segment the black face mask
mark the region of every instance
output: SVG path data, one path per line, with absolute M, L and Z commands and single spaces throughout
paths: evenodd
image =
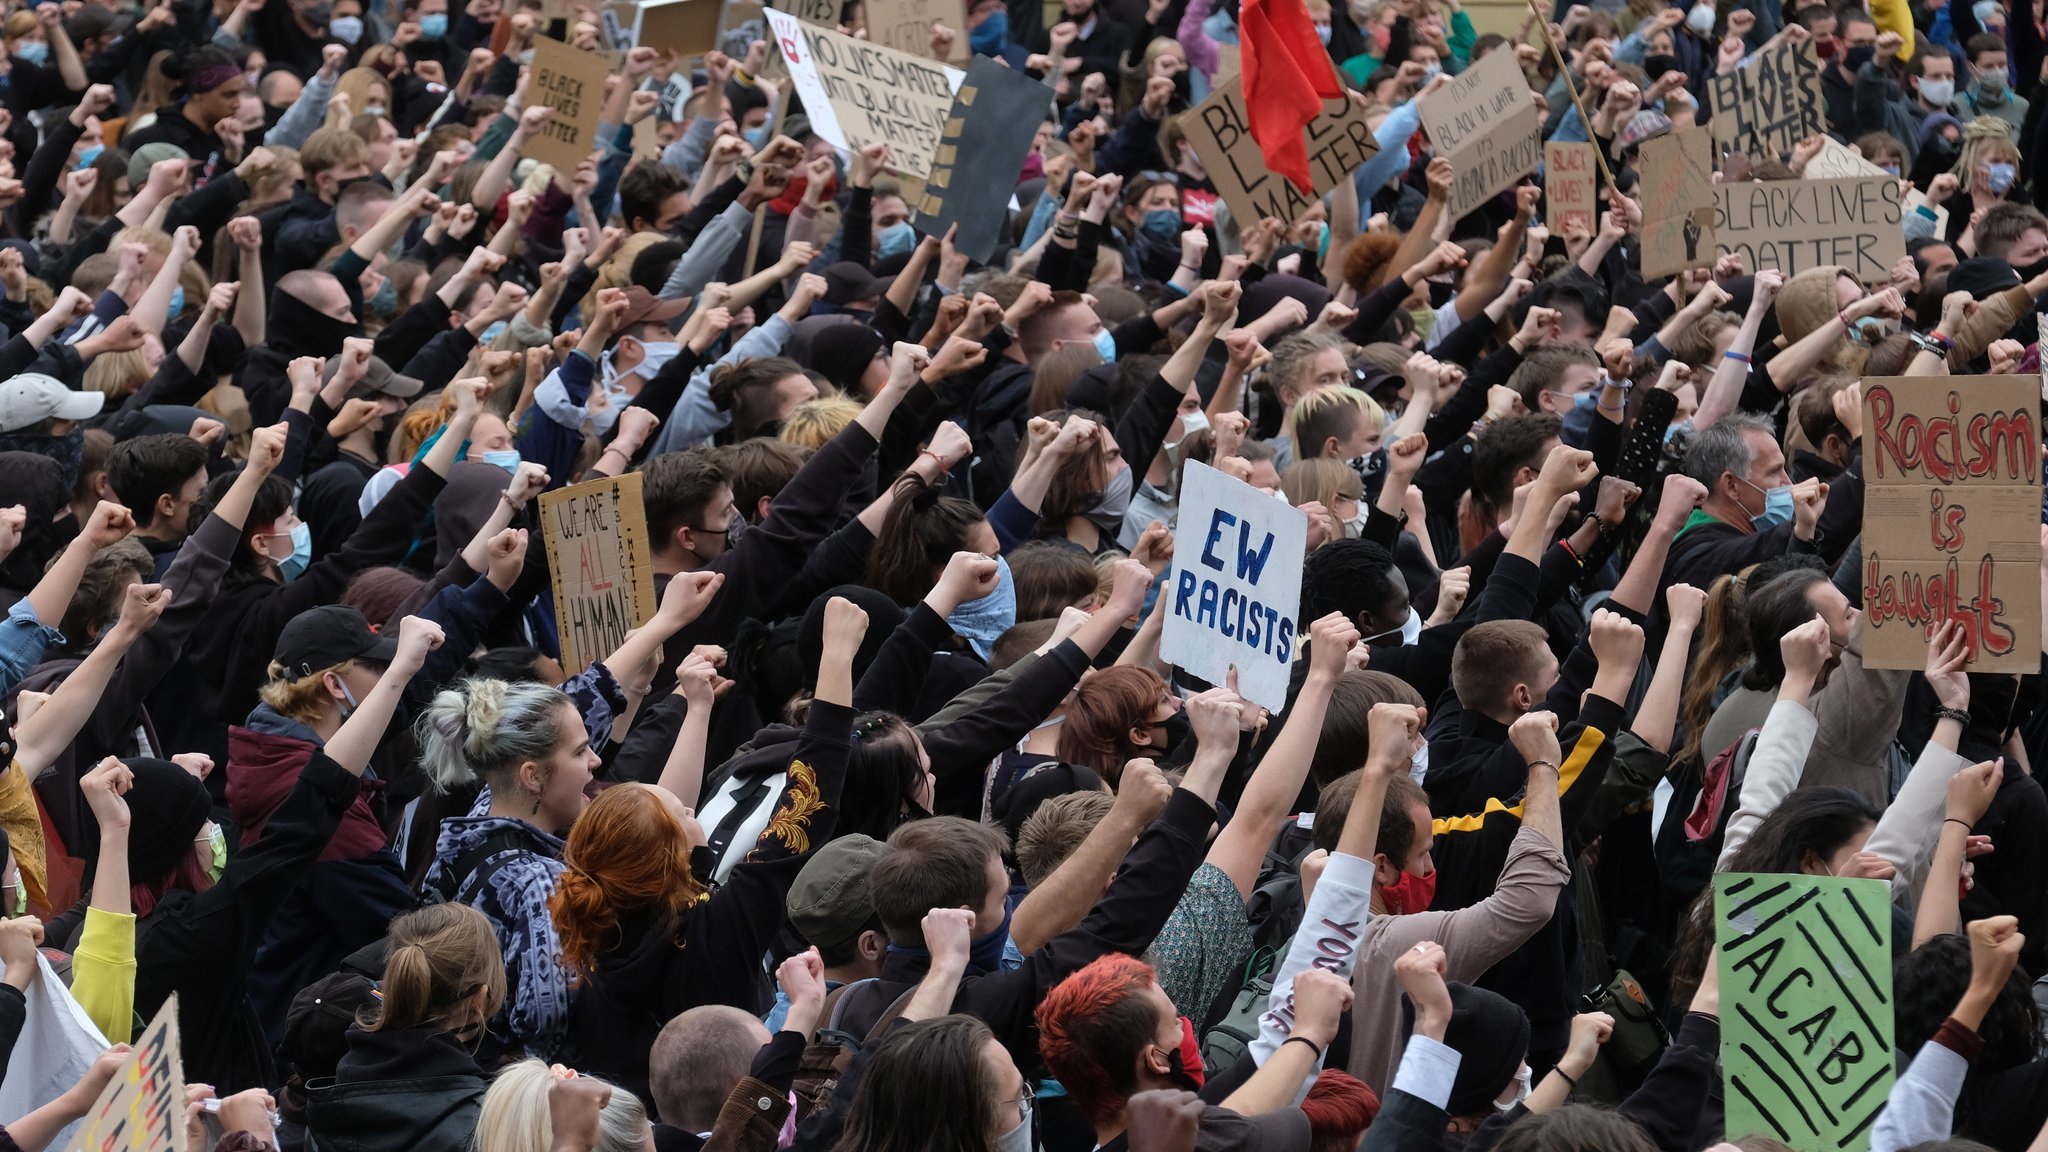
M 1648 77 L 1654 81 L 1669 72 L 1680 70 L 1681 66 L 1679 59 L 1674 55 L 1649 55 L 1645 61 L 1645 71 Z
M 1456 288 L 1453 284 L 1434 281 L 1428 281 L 1427 288 L 1430 305 L 1433 309 L 1439 309 L 1449 303 L 1455 294 Z
M 2048 257 L 2023 267 L 2015 266 L 2015 271 L 2023 282 L 2028 281 L 2048 271 Z
M 1853 73 L 1874 58 L 1875 49 L 1873 45 L 1850 46 L 1843 56 L 1843 64 L 1845 69 Z
M 1163 765 L 1173 760 L 1175 753 L 1186 746 L 1191 746 L 1193 739 L 1192 727 L 1183 709 L 1176 712 L 1155 726 L 1162 731 L 1162 743 L 1157 750 L 1157 762 Z

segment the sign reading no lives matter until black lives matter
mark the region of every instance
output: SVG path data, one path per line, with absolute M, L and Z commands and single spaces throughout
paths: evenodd
M 1161 658 L 1216 686 L 1225 685 L 1232 667 L 1238 672 L 1238 690 L 1245 698 L 1276 712 L 1285 707 L 1291 664 L 1299 640 L 1297 629 L 1308 520 L 1305 513 L 1244 482 L 1195 460 L 1186 465 L 1178 515 L 1174 567 L 1162 595 L 1170 598 L 1161 641 Z
M 1863 378 L 1865 494 L 1862 553 L 1863 660 L 1872 669 L 1924 668 L 1929 629 L 1951 620 L 1963 623 L 1971 648 L 1971 672 L 2031 673 L 2039 669 L 2042 610 L 2040 576 L 2042 491 L 2038 375 L 1869 377 Z
M 623 642 L 626 631 L 647 624 L 655 610 L 654 575 L 642 494 L 642 475 L 636 472 L 590 481 L 541 495 L 540 515 L 552 578 L 560 645 L 565 666 L 585 669 L 592 660 L 605 658 Z
M 1323 101 L 1323 111 L 1302 131 L 1315 198 L 1303 195 L 1290 181 L 1266 168 L 1260 147 L 1251 135 L 1241 78 L 1234 77 L 1218 85 L 1204 102 L 1181 116 L 1178 123 L 1235 219 L 1247 225 L 1269 217 L 1291 222 L 1379 151 L 1364 108 L 1344 98 Z
M 928 179 L 963 72 L 933 61 L 804 23 L 771 9 L 765 13 L 814 130 L 837 147 L 854 152 L 874 143 L 890 144 L 892 167 L 921 181 Z M 822 98 L 827 115 L 818 115 Z

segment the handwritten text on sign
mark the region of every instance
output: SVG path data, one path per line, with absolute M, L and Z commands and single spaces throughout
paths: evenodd
M 1545 146 L 1545 184 L 1548 200 L 1548 225 L 1562 234 L 1575 227 L 1583 228 L 1589 236 L 1595 231 L 1597 209 L 1594 146 L 1586 143 L 1552 142 Z
M 1179 124 L 1236 220 L 1248 223 L 1270 217 L 1291 222 L 1315 202 L 1265 166 L 1262 152 L 1251 135 L 1241 79 L 1234 78 L 1218 85 L 1207 99 L 1180 118 Z M 1312 183 L 1317 197 L 1323 196 L 1375 154 L 1379 148 L 1362 106 L 1345 99 L 1325 100 L 1322 111 L 1303 131 Z
M 596 140 L 610 67 L 605 58 L 545 37 L 535 37 L 530 99 L 553 110 L 541 132 L 524 146 L 527 155 L 564 173 L 570 173 L 597 148 Z
M 646 624 L 655 610 L 652 563 L 639 472 L 600 479 L 542 495 L 541 516 L 553 583 L 557 622 L 564 666 L 581 670 L 616 649 L 628 630 Z
M 1812 43 L 1788 43 L 1758 54 L 1752 62 L 1729 73 L 1711 77 L 1708 84 L 1714 140 L 1754 157 L 1788 153 L 1796 141 L 1826 134 L 1825 107 L 1818 60 Z
M 1457 171 L 1448 210 L 1453 217 L 1464 216 L 1532 171 L 1543 158 L 1540 130 L 1541 113 L 1537 110 L 1527 82 L 1513 54 L 1496 52 L 1482 58 L 1444 87 L 1420 101 L 1420 118 L 1437 155 L 1448 158 Z
M 1964 624 L 1972 647 L 1972 671 L 2031 672 L 2038 668 L 2041 610 L 2040 583 L 2041 442 L 2038 413 L 2039 379 L 2034 376 L 1865 378 L 1863 589 L 1865 664 L 1875 668 L 1922 668 L 1929 629 L 1951 620 Z
M 1749 269 L 1778 269 L 1789 277 L 1812 267 L 1841 264 L 1863 283 L 1884 283 L 1891 267 L 1905 254 L 1902 226 L 1903 207 L 1897 181 L 1887 177 L 1849 179 L 1739 182 L 1716 185 L 1713 235 L 1721 253 L 1740 253 Z
M 1301 580 L 1307 530 L 1305 513 L 1199 461 L 1187 464 L 1177 522 L 1183 548 L 1177 550 L 1172 576 L 1163 594 L 1170 598 L 1160 654 L 1168 661 L 1213 684 L 1223 685 L 1234 665 L 1241 695 L 1276 712 L 1285 705 L 1291 661 L 1296 647 Z
M 1716 960 L 1722 1001 L 1721 1057 L 1729 1138 L 1764 1134 L 1803 1150 L 1859 1150 L 1869 1147 L 1871 1126 L 1886 1102 L 1893 1078 L 1893 1006 L 1889 886 L 1882 881 L 1796 875 L 1723 873 L 1714 878 Z
M 68 1152 L 168 1152 L 183 1145 L 184 1088 L 181 1041 L 177 1015 L 179 999 L 173 994 L 162 1006 L 92 1106 L 69 1135 Z
M 855 151 L 877 142 L 891 145 L 891 166 L 922 181 L 929 175 L 955 92 L 965 73 L 933 61 L 808 25 L 801 25 L 802 57 L 814 70 L 847 147 Z M 793 76 L 798 68 L 797 60 L 790 61 Z

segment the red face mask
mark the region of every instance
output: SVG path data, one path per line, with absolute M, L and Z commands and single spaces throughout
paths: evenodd
M 1197 1091 L 1205 1084 L 1205 1069 L 1201 1052 L 1192 1021 L 1183 1015 L 1179 1019 L 1183 1030 L 1180 1046 L 1170 1055 L 1171 1073 L 1184 1090 Z
M 1384 903 L 1389 913 L 1395 915 L 1413 914 L 1428 910 L 1432 902 L 1436 885 L 1436 876 L 1434 872 L 1424 877 L 1403 871 L 1398 882 L 1381 890 Z

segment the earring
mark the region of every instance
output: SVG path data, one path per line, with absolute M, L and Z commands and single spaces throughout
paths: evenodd
M 538 793 L 536 792 L 531 812 L 534 816 L 539 814 L 541 806 L 541 799 Z

